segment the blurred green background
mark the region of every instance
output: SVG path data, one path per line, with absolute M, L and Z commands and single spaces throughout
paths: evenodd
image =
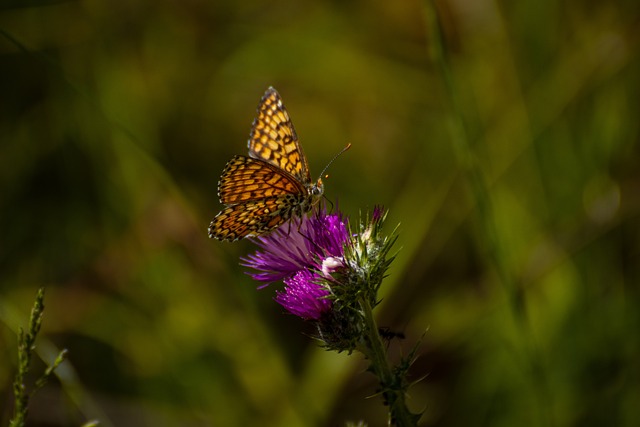
M 38 352 L 49 363 L 58 348 L 69 348 L 69 362 L 58 368 L 59 377 L 33 398 L 29 421 L 32 426 L 76 426 L 91 418 L 107 426 L 336 426 L 350 420 L 385 426 L 385 411 L 362 356 L 327 353 L 308 337 L 314 330 L 272 302 L 277 285 L 258 291 L 237 260 L 254 249 L 250 242 L 223 243 L 207 239 L 207 224 L 218 211 L 217 180 L 228 158 L 243 153 L 257 103 L 267 87 L 274 85 L 285 100 L 315 176 L 347 142 L 353 147 L 332 165 L 325 194 L 353 219 L 377 203 L 390 209 L 387 229 L 400 222 L 399 254 L 382 288 L 383 303 L 377 308 L 378 324 L 404 333 L 407 339 L 391 343 L 389 352 L 396 361 L 424 334 L 411 379 L 426 378 L 410 389 L 410 407 L 425 411 L 422 426 L 633 426 L 640 417 L 640 4 L 636 1 L 396 1 L 115 1 L 12 1 L 0 4 L 0 424 L 6 425 L 12 410 L 11 381 L 16 369 L 16 330 L 26 324 L 37 287 L 46 286 L 46 311 Z

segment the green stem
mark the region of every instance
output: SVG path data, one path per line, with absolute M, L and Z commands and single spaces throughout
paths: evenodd
M 370 370 L 378 377 L 382 391 L 383 396 L 390 409 L 391 424 L 401 427 L 407 427 L 416 426 L 420 416 L 410 412 L 405 403 L 405 383 L 404 378 L 399 378 L 394 372 L 388 361 L 386 351 L 381 338 L 379 334 L 377 325 L 373 316 L 372 306 L 367 298 L 361 298 L 360 305 L 363 311 L 366 330 L 366 343 L 360 350 L 371 362 Z
M 24 427 L 26 422 L 28 411 L 29 399 L 36 391 L 43 387 L 53 374 L 55 369 L 66 359 L 67 350 L 62 350 L 53 363 L 53 364 L 47 367 L 43 375 L 37 379 L 31 391 L 28 391 L 25 382 L 30 370 L 31 361 L 35 347 L 35 343 L 37 336 L 41 329 L 44 307 L 44 289 L 43 287 L 38 290 L 35 302 L 31 312 L 28 330 L 26 332 L 20 327 L 18 337 L 18 370 L 15 376 L 13 387 L 15 401 L 14 414 L 9 423 L 9 427 Z
M 429 30 L 430 52 L 434 63 L 438 66 L 448 100 L 452 118 L 451 129 L 453 145 L 460 165 L 469 184 L 480 221 L 481 231 L 487 243 L 488 254 L 508 298 L 511 315 L 515 323 L 522 333 L 524 347 L 529 357 L 529 374 L 532 379 L 540 417 L 540 425 L 554 426 L 552 401 L 544 370 L 541 362 L 542 356 L 535 342 L 527 314 L 525 296 L 519 283 L 513 276 L 505 262 L 505 251 L 499 235 L 489 189 L 483 172 L 476 159 L 469 140 L 466 122 L 461 112 L 458 90 L 445 48 L 442 29 L 434 0 L 425 0 L 425 16 Z
M 35 348 L 35 341 L 41 327 L 44 307 L 44 288 L 40 288 L 37 293 L 35 302 L 31 312 L 29 327 L 26 333 L 21 327 L 18 336 L 18 371 L 15 377 L 13 386 L 15 402 L 14 415 L 10 422 L 10 427 L 20 427 L 24 426 L 28 410 L 29 396 L 25 383 L 25 379 L 29 371 L 32 355 Z

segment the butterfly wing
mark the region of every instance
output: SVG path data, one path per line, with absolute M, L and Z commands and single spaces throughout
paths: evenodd
M 227 164 L 219 181 L 218 192 L 221 203 L 227 205 L 211 222 L 208 230 L 209 236 L 220 240 L 231 241 L 265 234 L 274 230 L 295 215 L 301 215 L 311 209 L 313 195 L 310 190 L 311 182 L 308 165 L 292 123 L 279 95 L 275 89 L 269 88 L 263 97 L 258 108 L 258 116 L 254 121 L 248 144 L 249 157 L 235 156 Z
M 260 159 L 272 165 L 285 171 L 306 186 L 311 183 L 311 179 L 307 160 L 303 152 L 293 125 L 279 94 L 274 88 L 270 87 L 265 93 L 260 102 L 258 109 L 258 114 L 253 124 L 248 143 L 249 157 Z
M 250 201 L 254 201 L 276 196 L 291 195 L 307 195 L 307 190 L 296 179 L 263 160 L 237 155 L 228 162 L 223 172 L 218 185 L 218 193 L 221 203 L 228 205 L 232 205 Z
M 293 212 L 291 206 L 302 203 L 299 199 L 296 203 L 292 200 L 303 196 L 299 195 L 289 195 L 277 196 L 230 206 L 221 211 L 210 224 L 208 231 L 209 237 L 225 241 L 233 241 L 248 237 L 258 236 L 272 231 L 291 218 Z

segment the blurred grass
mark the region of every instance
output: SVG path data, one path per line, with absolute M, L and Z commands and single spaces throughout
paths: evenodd
M 31 425 L 67 426 L 97 417 L 106 425 L 340 425 L 350 419 L 384 426 L 385 417 L 372 380 L 360 358 L 326 353 L 308 338 L 306 324 L 282 313 L 272 300 L 273 288 L 258 291 L 238 265 L 238 257 L 253 249 L 249 243 L 227 244 L 207 240 L 206 226 L 217 210 L 216 181 L 230 156 L 243 152 L 258 100 L 269 84 L 281 91 L 315 174 L 349 141 L 354 146 L 330 168 L 326 194 L 350 215 L 381 202 L 390 209 L 389 225 L 401 222 L 400 253 L 382 290 L 379 324 L 406 333 L 407 341 L 390 346 L 393 353 L 404 352 L 427 330 L 413 374 L 428 377 L 412 389 L 410 406 L 426 410 L 423 425 L 632 426 L 640 414 L 639 266 L 640 252 L 639 154 L 640 72 L 637 28 L 640 12 L 637 2 L 436 2 L 306 2 L 281 1 L 219 4 L 200 2 L 13 2 L 0 6 L 0 221 L 4 225 L 0 257 L 0 424 L 10 419 L 17 325 L 23 325 L 37 287 L 48 287 L 40 354 L 45 359 L 66 346 L 71 362 L 60 367 L 60 381 L 33 398 Z M 446 73 L 433 50 L 437 45 L 433 15 L 441 24 Z M 456 122 L 462 125 L 464 145 L 456 147 Z

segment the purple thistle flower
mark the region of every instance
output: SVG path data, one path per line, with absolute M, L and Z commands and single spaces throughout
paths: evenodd
M 330 310 L 332 306 L 332 301 L 327 297 L 331 294 L 327 289 L 317 283 L 321 280 L 321 275 L 305 270 L 300 270 L 292 277 L 284 279 L 285 287 L 285 291 L 278 291 L 275 300 L 291 313 L 305 319 L 310 319 L 319 320 L 324 313 Z
M 383 218 L 386 213 L 384 207 L 380 205 L 375 205 L 373 210 L 372 217 L 372 221 L 373 223 L 377 223 Z
M 291 277 L 302 269 L 321 270 L 323 260 L 330 257 L 335 257 L 339 258 L 343 256 L 343 246 L 349 239 L 346 223 L 341 214 L 327 214 L 323 207 L 313 215 L 301 219 L 301 223 L 295 220 L 266 236 L 260 236 L 251 240 L 262 249 L 241 259 L 242 265 L 254 269 L 256 273 L 249 273 L 255 281 L 262 282 L 261 288 L 271 283 Z
M 262 283 L 260 289 L 273 282 L 283 280 L 286 288 L 277 294 L 275 300 L 290 312 L 306 319 L 319 319 L 320 315 L 331 308 L 332 301 L 327 298 L 329 291 L 318 283 L 343 265 L 344 244 L 349 241 L 349 233 L 346 223 L 341 214 L 327 214 L 324 206 L 313 215 L 295 220 L 266 236 L 260 236 L 252 240 L 259 246 L 260 250 L 242 259 L 242 265 L 257 271 L 249 273 L 254 280 Z

